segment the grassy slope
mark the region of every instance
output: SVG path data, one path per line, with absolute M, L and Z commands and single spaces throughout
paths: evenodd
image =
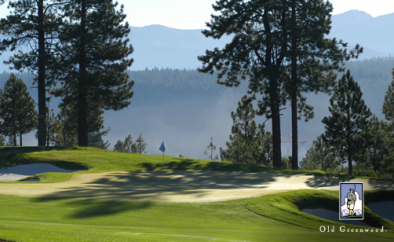
M 256 198 L 210 203 L 169 203 L 101 201 L 71 199 L 42 201 L 38 199 L 8 196 L 0 196 L 0 238 L 10 240 L 28 242 L 47 241 L 179 241 L 325 241 L 392 241 L 394 237 L 393 222 L 378 217 L 383 223 L 388 232 L 382 233 L 342 233 L 338 231 L 341 224 L 299 212 L 298 208 L 315 204 L 320 199 L 326 200 L 325 206 L 338 205 L 337 192 L 301 190 Z M 321 233 L 318 228 L 322 225 L 336 225 L 336 233 Z M 372 223 L 377 222 L 366 215 L 367 222 Z M 356 226 L 346 225 L 347 228 L 361 228 Z M 366 208 L 367 213 L 371 212 Z
M 161 156 L 149 155 L 144 155 L 106 151 L 94 148 L 78 147 L 67 148 L 57 147 L 51 147 L 47 149 L 40 147 L 0 147 L 0 166 L 13 166 L 17 165 L 43 162 L 52 164 L 65 169 L 90 169 L 77 173 L 92 173 L 112 171 L 135 171 L 140 170 L 147 171 L 163 169 L 196 169 L 230 171 L 267 172 L 294 174 L 310 174 L 320 176 L 332 176 L 346 178 L 351 178 L 355 176 L 339 175 L 335 175 L 319 171 L 296 171 L 284 169 L 279 169 L 255 165 L 234 164 L 229 162 L 220 162 L 185 158 L 171 157 L 164 157 L 164 163 Z M 31 177 L 38 178 L 43 182 L 57 182 L 70 179 L 73 174 L 63 173 L 47 173 Z

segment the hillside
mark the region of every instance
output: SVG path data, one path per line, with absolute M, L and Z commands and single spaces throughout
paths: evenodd
M 135 140 L 140 133 L 146 139 L 148 154 L 160 154 L 159 148 L 162 141 L 165 141 L 166 155 L 178 156 L 179 154 L 193 158 L 206 158 L 204 152 L 212 136 L 218 152 L 219 147 L 224 147 L 229 136 L 232 124 L 230 113 L 236 109 L 237 103 L 246 92 L 247 88 L 247 82 L 236 88 L 229 88 L 217 84 L 215 76 L 198 72 L 194 70 L 155 69 L 141 71 L 128 71 L 131 80 L 136 81 L 133 89 L 135 93 L 130 106 L 120 111 L 106 111 L 104 115 L 104 126 L 112 128 L 107 137 L 111 144 L 110 150 L 118 139 L 122 140 L 130 133 Z M 347 65 L 355 79 L 359 83 L 364 94 L 363 98 L 372 112 L 382 119 L 381 109 L 385 93 L 392 79 L 391 72 L 394 65 L 394 58 L 378 58 L 378 59 L 350 62 Z M 319 94 L 309 93 L 307 103 L 314 105 L 315 117 L 307 123 L 299 121 L 299 140 L 308 142 L 299 146 L 301 159 L 304 155 L 314 139 L 325 130 L 321 120 L 328 114 L 329 96 L 325 94 Z M 281 122 L 282 132 L 282 140 L 286 141 L 291 130 L 291 124 L 290 107 L 283 111 Z M 24 145 L 38 145 L 33 133 L 24 136 Z M 17 74 L 31 87 L 33 76 L 29 74 Z M 57 105 L 61 102 L 59 98 L 53 98 L 50 104 L 50 108 L 57 112 Z M 1 89 L 8 77 L 9 73 L 1 73 L 0 78 Z M 28 89 L 33 97 L 37 102 L 37 89 L 32 88 Z M 287 144 L 282 144 L 283 155 L 287 153 Z M 265 121 L 265 117 L 258 117 L 256 121 L 261 122 Z M 271 125 L 269 120 L 266 124 L 266 129 L 270 130 Z

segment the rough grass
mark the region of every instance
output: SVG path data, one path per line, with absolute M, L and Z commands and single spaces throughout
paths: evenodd
M 319 203 L 325 208 L 333 208 L 338 206 L 338 193 L 329 191 L 301 190 L 255 198 L 211 203 L 174 203 L 107 201 L 72 199 L 64 199 L 46 200 L 9 196 L 0 196 L 0 238 L 10 241 L 37 242 L 46 241 L 89 241 L 93 242 L 110 241 L 246 241 L 339 241 L 392 241 L 394 237 L 393 222 L 385 220 L 377 215 L 373 215 L 385 223 L 374 224 L 378 227 L 384 226 L 389 231 L 382 233 L 343 233 L 339 231 L 339 226 L 343 224 L 319 218 L 299 211 L 303 207 L 309 207 Z M 367 202 L 372 197 L 393 197 L 391 192 L 365 192 Z M 336 231 L 332 233 L 321 233 L 318 228 L 322 225 L 336 226 Z M 366 215 L 365 222 L 373 224 L 377 222 Z M 361 228 L 361 226 L 344 225 L 348 228 Z M 366 213 L 372 213 L 366 207 Z

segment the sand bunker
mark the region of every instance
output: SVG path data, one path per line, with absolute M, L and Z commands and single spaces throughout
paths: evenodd
M 0 169 L 0 181 L 15 181 L 26 178 L 33 175 L 42 173 L 51 172 L 62 172 L 69 173 L 74 172 L 80 170 L 66 170 L 50 164 L 42 163 L 35 163 L 37 164 L 33 164 L 19 165 L 17 166 Z
M 36 197 L 44 199 L 81 198 L 144 201 L 189 202 L 208 202 L 253 197 L 293 190 L 304 189 L 318 189 L 339 190 L 339 182 L 364 182 L 364 190 L 394 190 L 394 183 L 390 181 L 325 177 L 323 176 L 265 173 L 258 173 L 233 171 L 177 170 L 175 171 L 127 172 L 115 172 L 74 174 L 70 180 L 57 183 L 6 183 L 0 184 L 0 194 Z

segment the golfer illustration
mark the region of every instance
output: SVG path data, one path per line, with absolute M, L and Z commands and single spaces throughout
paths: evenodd
M 354 192 L 354 189 L 352 188 L 350 188 L 350 192 L 348 193 L 347 194 L 347 206 L 349 210 L 349 216 L 354 215 L 355 215 L 354 210 L 353 211 L 355 204 L 356 200 L 356 196 Z

